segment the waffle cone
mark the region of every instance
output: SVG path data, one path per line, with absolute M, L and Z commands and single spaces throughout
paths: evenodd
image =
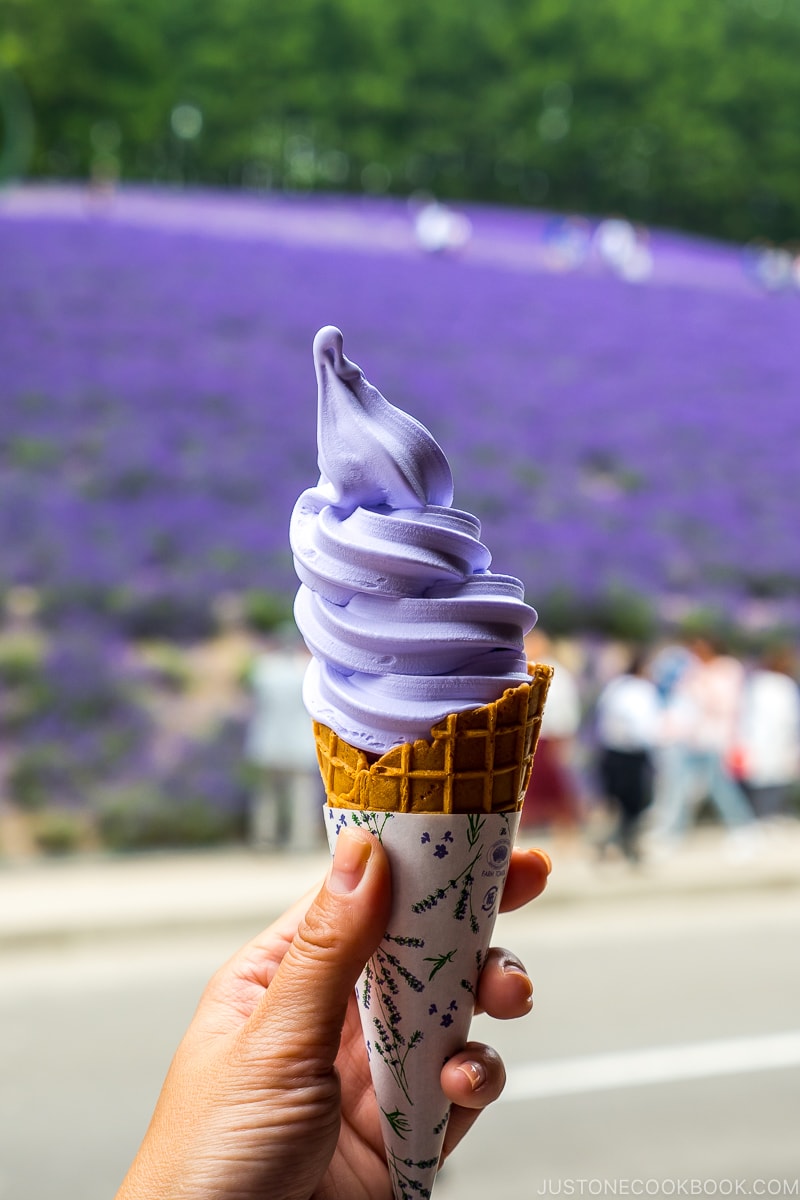
M 417 813 L 489 813 L 514 812 L 520 810 L 529 778 L 553 667 L 541 664 L 529 664 L 530 682 L 506 691 L 499 700 L 484 706 L 448 715 L 431 729 L 431 741 L 420 740 L 395 747 L 379 757 L 351 745 L 326 726 L 313 722 L 318 760 L 329 806 L 334 808 Z

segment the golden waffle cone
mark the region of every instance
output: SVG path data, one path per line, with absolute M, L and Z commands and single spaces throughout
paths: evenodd
M 426 813 L 514 812 L 520 810 L 529 779 L 546 697 L 553 669 L 550 665 L 529 664 L 530 682 L 506 691 L 500 699 L 485 706 L 450 714 L 432 728 L 430 741 L 420 740 L 393 748 L 380 757 L 351 745 L 326 726 L 313 722 L 318 760 L 330 808 Z

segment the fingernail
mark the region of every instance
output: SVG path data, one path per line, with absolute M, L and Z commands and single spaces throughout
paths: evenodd
M 471 1091 L 477 1091 L 486 1081 L 486 1072 L 481 1064 L 474 1062 L 466 1062 L 459 1065 L 457 1069 L 461 1072 L 468 1081 Z
M 544 864 L 548 875 L 552 872 L 552 862 L 549 855 L 541 848 L 537 848 L 530 850 L 530 853 L 539 857 Z
M 516 976 L 521 982 L 521 989 L 523 993 L 523 997 L 527 1002 L 532 1003 L 534 987 L 530 978 L 524 968 L 517 964 L 512 962 L 505 962 L 502 968 L 504 976 Z
M 336 841 L 333 860 L 328 882 L 329 891 L 339 894 L 346 894 L 354 891 L 363 877 L 372 849 L 371 842 L 361 831 L 348 828 L 341 831 Z

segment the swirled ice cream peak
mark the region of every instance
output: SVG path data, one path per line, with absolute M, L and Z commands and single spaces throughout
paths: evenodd
M 343 333 L 330 325 L 320 330 L 314 341 L 313 351 L 318 387 L 318 461 L 322 477 L 320 481 L 335 508 L 351 512 L 358 506 L 386 505 L 395 509 L 432 503 L 449 507 L 453 498 L 452 476 L 447 459 L 427 429 L 413 418 L 391 404 L 365 378 L 361 369 L 343 355 Z
M 327 326 L 314 339 L 314 356 L 318 385 L 319 483 L 301 495 L 292 514 L 290 537 L 300 584 L 295 605 L 297 623 L 313 656 L 305 681 L 304 698 L 310 714 L 352 744 L 376 753 L 430 734 L 431 727 L 449 713 L 487 704 L 528 678 L 522 637 L 536 620 L 517 579 L 488 571 L 492 556 L 480 540 L 480 524 L 474 516 L 452 508 L 453 488 L 450 466 L 436 441 L 423 425 L 387 401 L 344 354 L 342 333 Z

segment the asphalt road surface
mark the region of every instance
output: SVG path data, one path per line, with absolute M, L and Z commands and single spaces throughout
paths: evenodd
M 537 983 L 534 1016 L 503 1025 L 478 1017 L 474 1034 L 500 1048 L 510 1069 L 506 1093 L 441 1174 L 434 1200 L 531 1200 L 540 1196 L 733 1195 L 800 1196 L 800 894 L 792 891 L 686 900 L 661 898 L 626 908 L 619 904 L 555 906 L 501 918 L 496 939 L 519 951 Z M 0 960 L 0 1200 L 110 1200 L 142 1135 L 170 1058 L 209 973 L 254 930 L 237 929 L 115 944 L 104 940 L 59 947 L 6 951 Z

